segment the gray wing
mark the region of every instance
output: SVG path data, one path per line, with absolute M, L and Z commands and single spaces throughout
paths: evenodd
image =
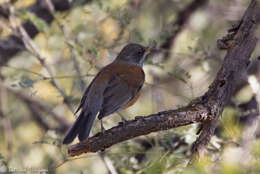
M 104 92 L 104 98 L 102 106 L 98 116 L 99 119 L 103 119 L 102 118 L 111 114 L 115 112 L 122 106 L 132 99 L 135 95 L 139 89 L 137 88 L 133 88 L 129 87 L 127 83 L 123 81 L 118 78 L 114 77 L 109 82 L 107 87 Z
M 87 99 L 87 96 L 90 89 L 93 83 L 96 78 L 96 76 L 91 82 L 90 84 L 85 91 L 82 98 L 81 99 L 79 107 L 78 107 L 74 113 L 74 115 L 76 115 L 78 111 L 82 108 Z

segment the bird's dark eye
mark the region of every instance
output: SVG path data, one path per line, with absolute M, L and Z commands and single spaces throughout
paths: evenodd
M 138 55 L 142 55 L 143 54 L 143 50 L 139 50 L 138 53 Z

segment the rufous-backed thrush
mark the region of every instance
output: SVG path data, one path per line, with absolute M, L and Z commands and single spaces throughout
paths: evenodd
M 79 140 L 82 141 L 88 138 L 96 116 L 99 111 L 98 119 L 101 120 L 101 127 L 103 131 L 102 118 L 107 116 L 119 110 L 120 109 L 124 109 L 134 104 L 137 100 L 140 95 L 140 91 L 143 85 L 145 78 L 144 72 L 142 68 L 145 57 L 150 53 L 152 47 L 145 47 L 138 44 L 132 43 L 125 46 L 121 51 L 114 61 L 110 64 L 101 69 L 101 71 L 97 74 L 88 87 L 85 91 L 80 104 L 78 108 L 75 113 L 77 113 L 81 108 L 81 112 L 77 119 L 73 125 L 69 130 L 66 135 L 63 141 L 63 144 L 69 144 L 78 136 Z

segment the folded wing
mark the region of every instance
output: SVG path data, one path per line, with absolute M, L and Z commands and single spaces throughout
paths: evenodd
M 143 80 L 136 81 L 135 76 L 132 75 L 134 74 L 129 73 L 126 73 L 115 76 L 111 79 L 110 80 L 105 90 L 103 95 L 104 97 L 103 103 L 100 111 L 98 117 L 100 119 L 111 114 L 115 112 L 133 99 L 134 99 L 138 92 L 141 88 L 143 84 Z M 133 86 L 133 83 L 137 83 L 135 84 Z

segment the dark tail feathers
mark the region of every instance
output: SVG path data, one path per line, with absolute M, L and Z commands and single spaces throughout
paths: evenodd
M 85 112 L 81 112 L 77 119 L 73 125 L 69 130 L 66 135 L 63 141 L 63 144 L 68 144 L 72 142 L 78 134 L 78 136 L 79 140 L 82 141 L 88 138 L 89 134 L 94 122 L 96 115 L 88 114 L 83 113 Z

